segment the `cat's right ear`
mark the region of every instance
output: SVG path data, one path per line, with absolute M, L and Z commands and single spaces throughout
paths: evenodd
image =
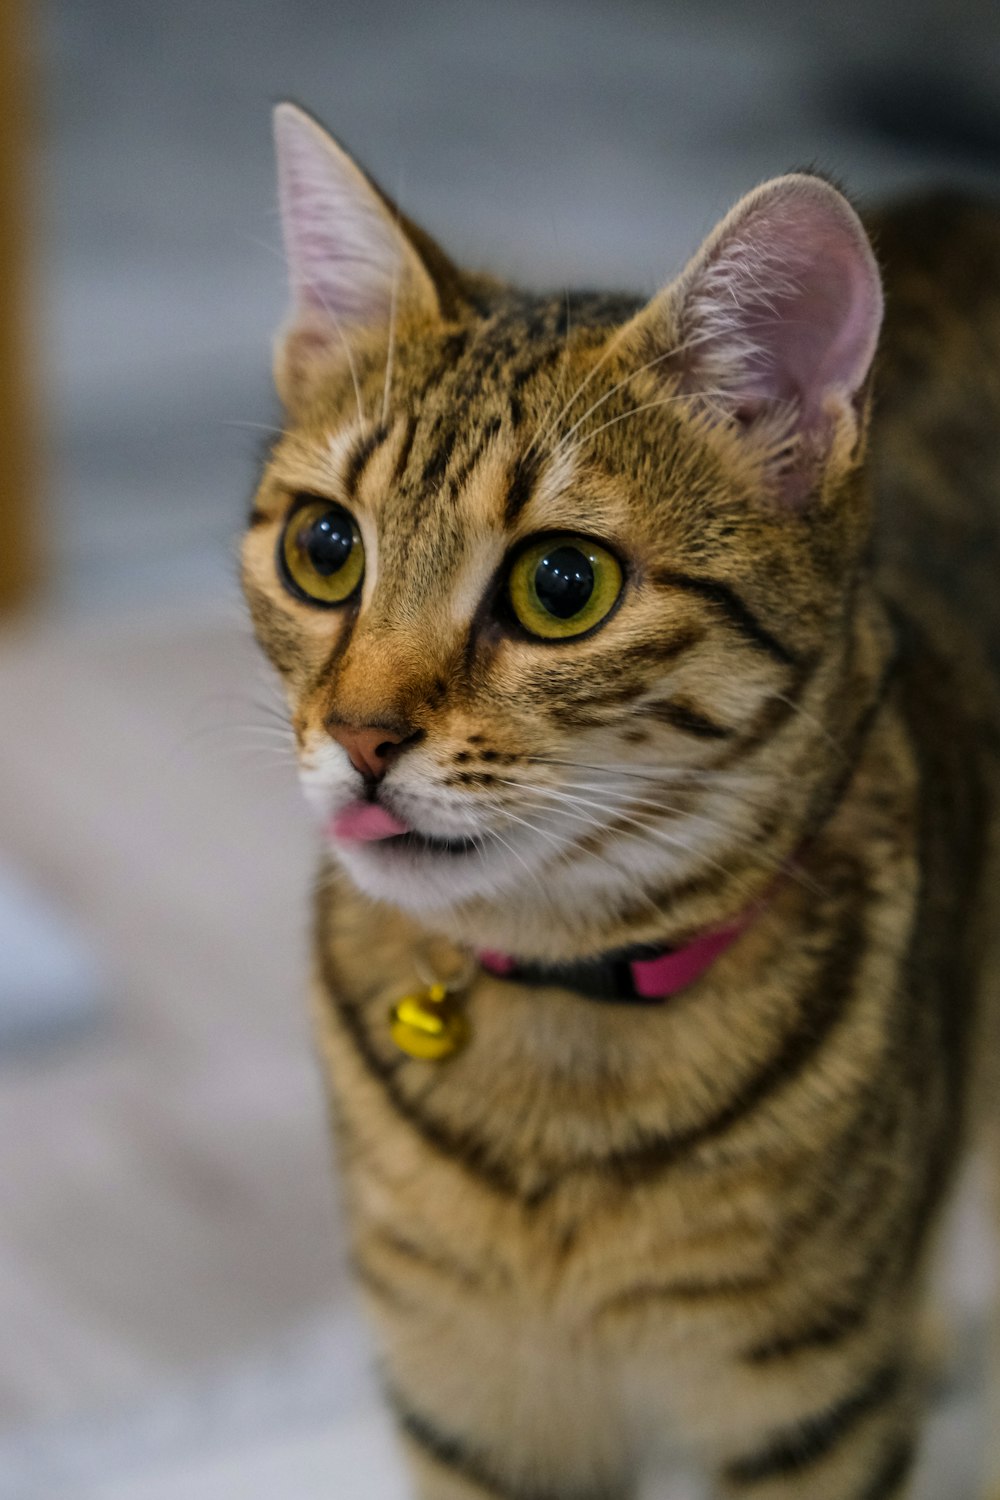
M 864 228 L 851 205 L 832 185 L 810 174 L 793 174 L 771 180 L 741 200 L 719 225 L 679 277 L 637 315 L 630 330 L 646 362 L 712 424 L 723 423 L 761 452 L 764 479 L 783 502 L 798 508 L 819 490 L 825 478 L 856 459 L 868 384 L 882 316 L 882 294 L 878 268 Z
M 292 311 L 276 345 L 275 377 L 280 397 L 290 410 L 300 403 L 318 369 L 328 370 L 339 361 L 349 362 L 351 342 L 366 334 L 388 332 L 394 321 L 402 317 L 432 320 L 440 316 L 441 305 L 434 279 L 406 230 L 412 229 L 350 157 L 307 113 L 285 102 L 275 109 L 274 122 L 281 220 L 292 295 Z

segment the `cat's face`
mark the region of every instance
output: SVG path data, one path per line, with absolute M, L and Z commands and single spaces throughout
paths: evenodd
M 784 193 L 720 232 L 680 281 L 645 308 L 624 298 L 531 299 L 454 272 L 416 230 L 407 234 L 355 167 L 302 116 L 285 111 L 280 130 L 285 228 L 299 306 L 280 350 L 279 378 L 289 417 L 261 483 L 244 549 L 244 578 L 259 638 L 285 680 L 306 792 L 338 857 L 360 889 L 477 940 L 544 957 L 662 935 L 672 891 L 739 870 L 746 881 L 792 852 L 817 786 L 832 773 L 831 731 L 809 700 L 837 675 L 837 619 L 865 530 L 856 477 L 860 441 L 856 399 L 878 330 L 878 286 L 857 220 L 834 191 L 809 179 L 785 179 Z M 812 243 L 821 237 L 854 279 L 839 296 L 813 268 Z M 743 323 L 712 300 L 743 292 Z M 784 229 L 789 244 L 779 258 L 762 242 Z M 762 339 L 767 317 L 798 331 Z M 767 266 L 780 266 L 780 287 L 759 287 Z

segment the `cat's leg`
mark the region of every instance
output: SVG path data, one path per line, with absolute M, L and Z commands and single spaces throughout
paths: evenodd
M 539 1455 L 540 1475 L 515 1432 L 492 1452 L 482 1444 L 482 1438 L 461 1436 L 442 1430 L 406 1407 L 396 1396 L 397 1417 L 415 1500 L 525 1500 L 536 1496 L 551 1500 L 633 1500 L 634 1486 L 623 1476 L 582 1481 L 575 1462 L 568 1464 L 566 1474 L 553 1473 L 552 1454 Z
M 404 1426 L 403 1443 L 415 1500 L 526 1500 L 530 1497 L 545 1496 L 547 1500 L 632 1500 L 633 1489 L 615 1484 L 610 1488 L 603 1485 L 597 1490 L 590 1488 L 582 1492 L 569 1481 L 565 1488 L 554 1489 L 504 1477 L 502 1459 L 495 1472 L 481 1472 L 482 1454 L 473 1458 L 454 1443 L 442 1443 L 437 1435 L 431 1436 L 426 1430 L 418 1433 Z
M 774 1402 L 782 1411 L 781 1420 L 764 1426 L 753 1438 L 742 1435 L 714 1465 L 714 1500 L 847 1500 L 905 1500 L 909 1496 L 922 1414 L 923 1372 L 914 1364 L 889 1361 L 846 1377 L 834 1398 L 818 1403 L 810 1395 L 813 1385 L 807 1365 L 789 1377 L 797 1385 L 798 1397 L 790 1402 L 788 1390 Z
M 417 1500 L 627 1500 L 633 1496 L 631 1453 L 623 1433 L 612 1383 L 600 1361 L 546 1323 L 543 1308 L 522 1306 L 517 1299 L 467 1292 L 439 1266 L 425 1266 L 419 1284 L 384 1253 L 375 1261 L 375 1238 L 359 1246 L 358 1263 L 377 1331 L 385 1392 L 397 1420 Z
M 514 1491 L 498 1487 L 495 1481 L 469 1473 L 459 1452 L 426 1442 L 423 1436 L 417 1438 L 404 1430 L 403 1439 L 408 1468 L 413 1484 L 415 1500 L 502 1500 L 514 1500 Z

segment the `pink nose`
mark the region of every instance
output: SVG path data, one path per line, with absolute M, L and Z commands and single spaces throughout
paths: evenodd
M 406 734 L 397 734 L 380 727 L 369 727 L 355 728 L 347 725 L 334 723 L 328 726 L 331 736 L 344 747 L 354 768 L 367 779 L 380 779 L 387 770 L 396 747 L 407 738 Z

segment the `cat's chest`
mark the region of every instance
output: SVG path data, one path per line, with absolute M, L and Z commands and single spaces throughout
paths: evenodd
M 343 1021 L 328 1013 L 322 1029 L 333 1076 L 354 1241 L 383 1274 L 435 1290 L 449 1284 L 487 1320 L 541 1321 L 567 1338 L 605 1334 L 609 1347 L 635 1343 L 637 1331 L 657 1324 L 649 1306 L 679 1299 L 695 1306 L 699 1290 L 762 1276 L 770 1264 L 777 1227 L 789 1211 L 789 1195 L 802 1187 L 801 1166 L 785 1153 L 728 1157 L 696 1154 L 679 1165 L 615 1167 L 606 1145 L 613 1100 L 588 1099 L 534 1082 L 521 1098 L 511 1098 L 507 1137 L 476 1133 L 475 1093 L 487 1104 L 499 1084 L 487 1065 L 471 1072 L 469 1091 L 435 1099 L 434 1069 L 428 1068 L 422 1093 L 412 1082 L 415 1067 L 401 1062 L 394 1072 L 378 1072 L 379 1053 L 348 1044 Z M 400 1075 L 405 1067 L 411 1083 L 404 1091 Z M 641 1089 L 630 1106 L 641 1111 Z

